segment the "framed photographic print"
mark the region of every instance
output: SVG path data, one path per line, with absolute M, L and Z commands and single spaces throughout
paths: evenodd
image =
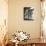
M 31 8 L 33 7 L 24 7 L 24 20 L 33 20 L 32 17 L 34 9 Z

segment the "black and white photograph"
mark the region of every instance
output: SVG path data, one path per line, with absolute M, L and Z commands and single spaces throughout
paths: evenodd
M 31 7 L 24 7 L 24 20 L 33 20 L 32 17 L 34 9 Z

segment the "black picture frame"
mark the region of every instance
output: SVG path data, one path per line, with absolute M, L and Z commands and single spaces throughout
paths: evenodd
M 32 16 L 33 14 L 34 9 L 31 8 L 33 7 L 24 7 L 24 20 L 33 20 Z

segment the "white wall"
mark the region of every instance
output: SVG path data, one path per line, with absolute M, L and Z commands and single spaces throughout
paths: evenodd
M 9 21 L 8 26 L 8 30 L 9 36 L 13 34 L 13 33 L 17 33 L 15 32 L 19 30 L 21 31 L 25 31 L 31 34 L 31 38 L 39 38 L 40 36 L 40 28 L 41 30 L 40 26 L 41 22 L 40 24 L 41 20 L 41 16 L 40 5 L 40 0 L 9 0 L 9 10 L 8 23 Z M 23 18 L 23 8 L 26 7 L 33 7 L 34 9 L 34 14 L 33 15 L 34 21 L 24 21 Z

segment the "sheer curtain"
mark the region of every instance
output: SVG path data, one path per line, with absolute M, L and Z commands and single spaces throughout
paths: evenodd
M 45 17 L 44 15 L 43 26 L 43 35 L 46 40 L 46 0 L 42 3 L 44 4 L 43 7 L 44 9 L 44 13 Z
M 43 38 L 46 39 L 46 0 L 43 0 L 42 3 L 41 7 L 42 9 L 42 21 L 41 26 L 42 24 L 41 28 L 42 26 L 42 30 L 41 30 Z
M 5 35 L 8 30 L 8 0 L 0 0 L 0 42 L 2 43 Z

